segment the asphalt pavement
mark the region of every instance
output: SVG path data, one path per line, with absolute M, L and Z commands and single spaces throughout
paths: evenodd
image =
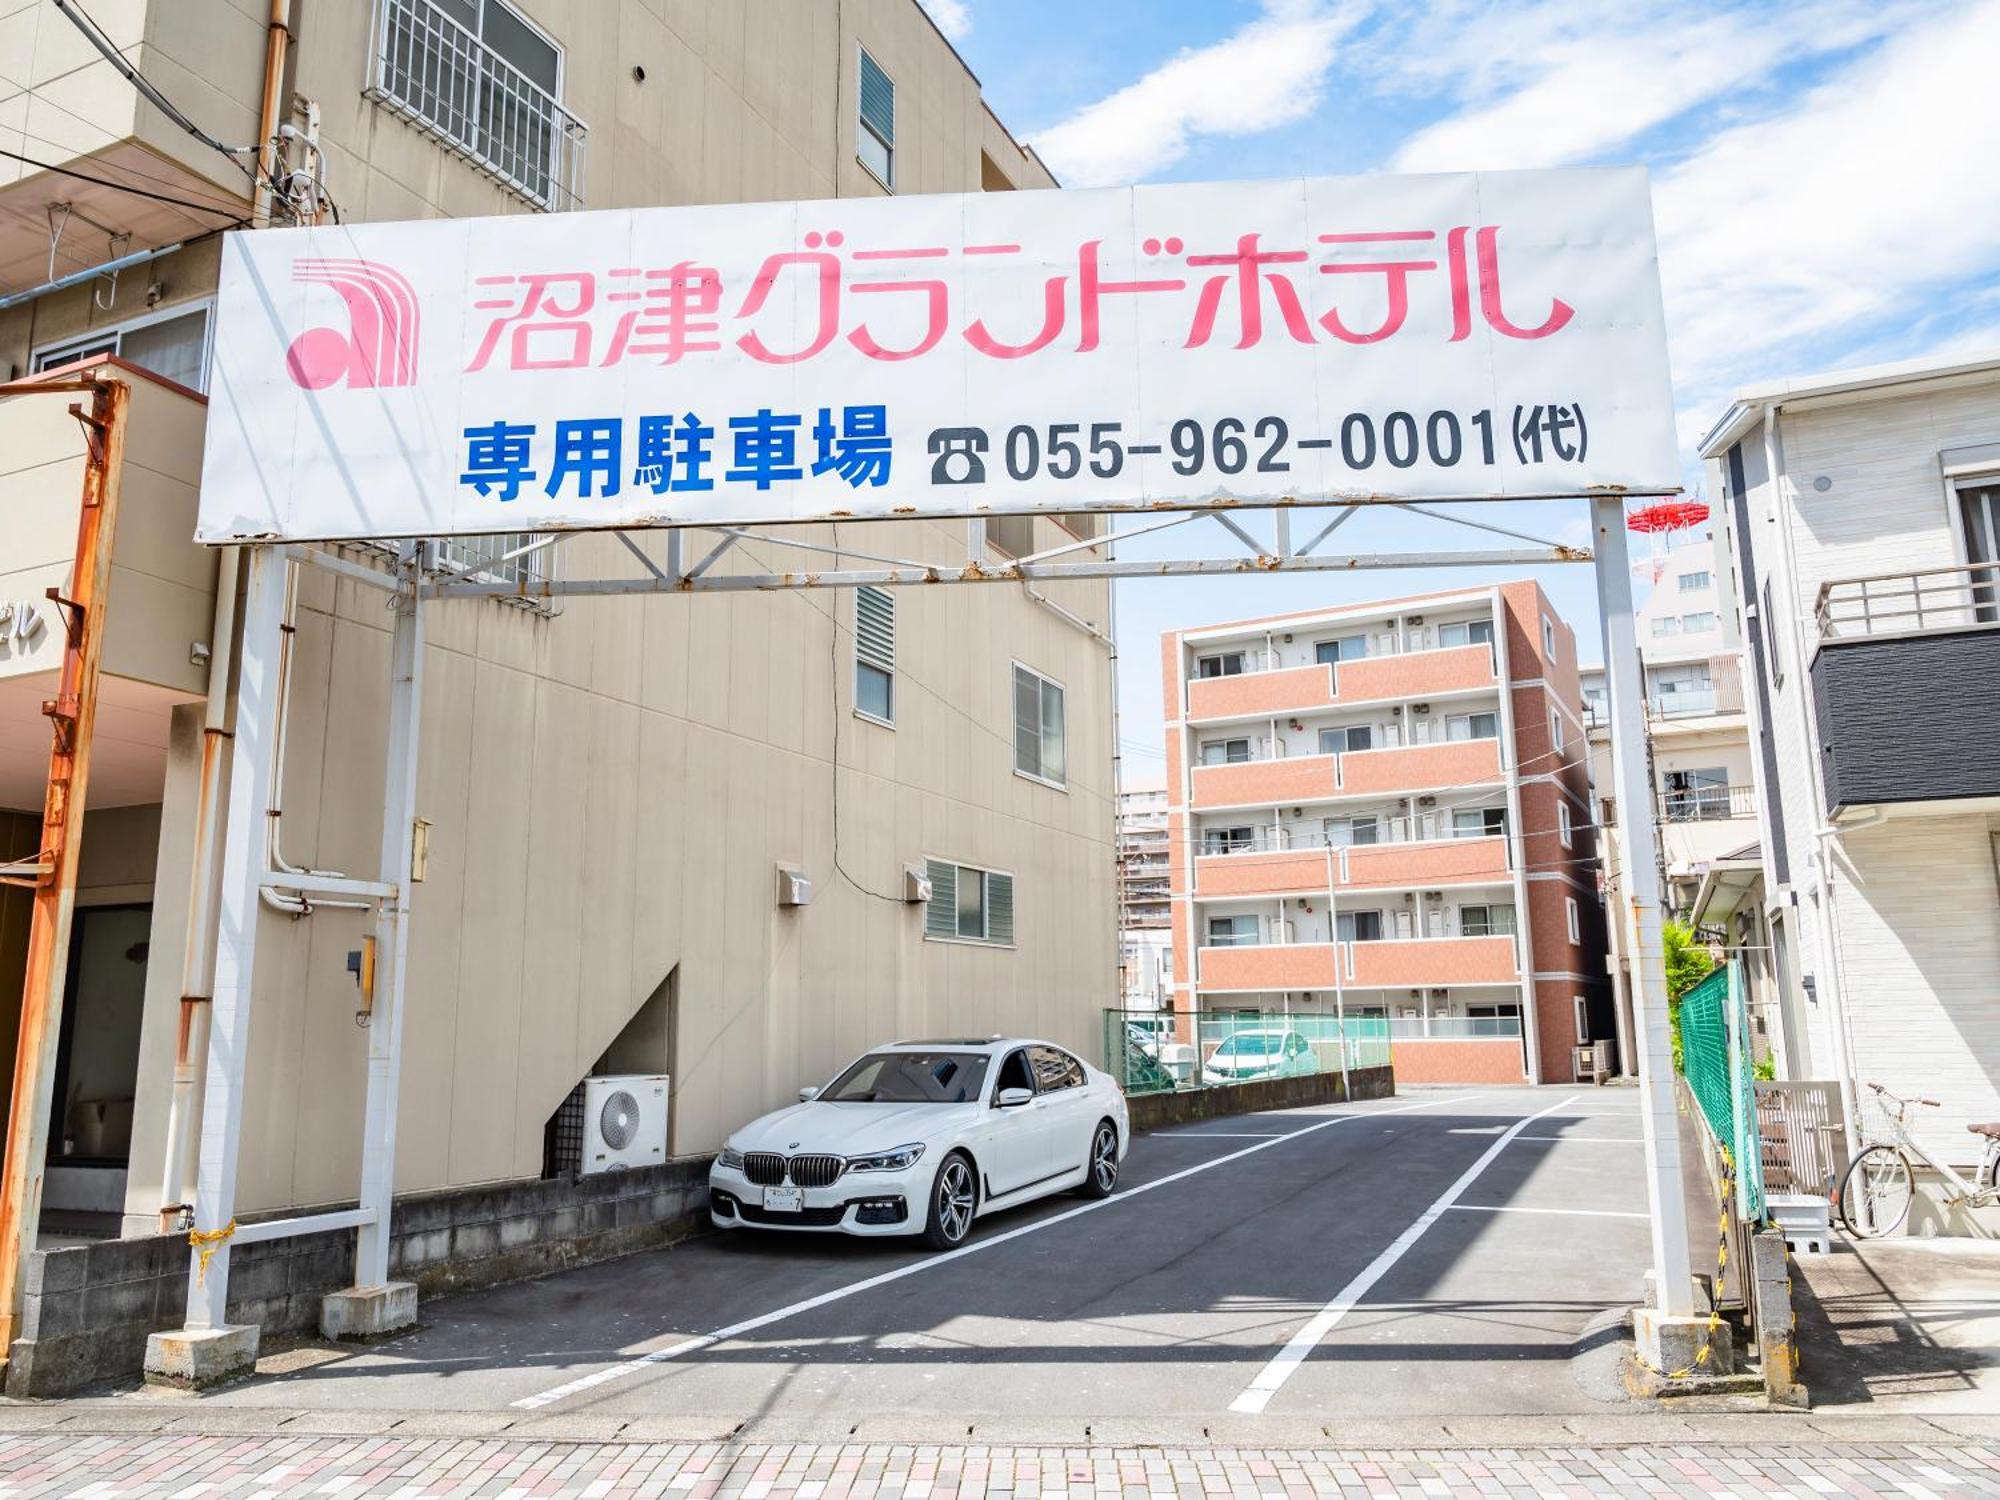
M 1250 1419 L 1590 1413 L 1619 1398 L 1585 1356 L 1641 1295 L 1648 1243 L 1635 1090 L 1411 1089 L 1393 1100 L 1237 1116 L 1138 1137 L 1116 1195 L 1098 1204 L 1066 1197 L 980 1220 L 967 1246 L 940 1256 L 898 1241 L 739 1232 L 425 1305 L 419 1329 L 363 1349 L 308 1345 L 267 1353 L 256 1379 L 202 1399 L 202 1410 L 552 1415 L 571 1420 L 665 1416 L 825 1440 L 918 1418 L 995 1431 L 1121 1418 L 1219 1434 Z M 186 1399 L 137 1391 L 116 1404 Z

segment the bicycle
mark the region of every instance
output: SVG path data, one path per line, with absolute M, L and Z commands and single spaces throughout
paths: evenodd
M 1940 1108 L 1939 1101 L 1927 1098 L 1904 1098 L 1873 1082 L 1866 1086 L 1878 1096 L 1891 1139 L 1873 1141 L 1858 1153 L 1842 1178 L 1835 1201 L 1844 1228 L 1855 1238 L 1883 1237 L 1902 1227 L 1914 1198 L 1913 1158 L 1935 1172 L 1947 1188 L 1943 1206 L 1947 1210 L 1960 1205 L 1982 1207 L 2000 1203 L 2000 1122 L 1973 1124 L 1967 1129 L 1986 1140 L 1981 1163 L 1970 1182 L 1924 1150 L 1911 1136 L 1908 1126 L 1911 1113 L 1918 1107 Z

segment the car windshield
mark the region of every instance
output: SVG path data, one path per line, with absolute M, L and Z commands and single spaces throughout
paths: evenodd
M 897 1051 L 871 1054 L 857 1061 L 825 1090 L 820 1098 L 835 1102 L 935 1103 L 964 1103 L 978 1100 L 990 1059 L 986 1053 Z
M 1219 1054 L 1234 1056 L 1259 1056 L 1275 1054 L 1280 1051 L 1280 1039 L 1276 1034 L 1262 1033 L 1240 1033 L 1225 1040 L 1218 1049 Z

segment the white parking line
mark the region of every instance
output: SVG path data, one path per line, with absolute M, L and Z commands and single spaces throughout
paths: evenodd
M 1298 1132 L 1223 1132 L 1178 1130 L 1174 1131 L 1149 1133 L 1147 1139 L 1168 1141 L 1214 1139 L 1281 1139 Z
M 614 1364 L 510 1404 L 516 1409 L 536 1409 L 687 1354 L 694 1353 L 739 1336 L 1074 1219 L 1082 1215 L 1129 1202 L 1140 1195 L 1230 1163 L 1282 1143 L 1344 1123 L 1461 1102 L 1478 1097 L 1470 1094 L 1422 1101 L 1364 1113 L 1334 1115 L 1319 1122 L 1188 1167 L 1106 1198 L 1086 1203 L 1050 1217 L 937 1254 L 681 1342 Z
M 1579 1102 L 1575 1095 L 1519 1121 L 1504 1133 L 1456 1181 L 1288 1341 L 1230 1406 L 1232 1412 L 1260 1414 L 1297 1368 L 1384 1274 L 1393 1267 L 1501 1152 L 1532 1122 Z
M 1609 1137 L 1590 1137 L 1567 1135 L 1523 1135 L 1518 1138 L 1523 1141 L 1633 1144 L 1637 1145 L 1644 1144 L 1643 1138 Z
M 1508 1205 L 1476 1205 L 1455 1203 L 1447 1206 L 1453 1211 L 1489 1213 L 1517 1213 L 1645 1220 L 1650 1217 L 1647 1213 L 1641 1212 L 1535 1207 Z

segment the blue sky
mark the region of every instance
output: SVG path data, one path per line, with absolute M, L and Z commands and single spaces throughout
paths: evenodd
M 1036 146 L 1065 185 L 1641 162 L 1652 170 L 1680 430 L 1691 485 L 1701 482 L 1692 445 L 1737 388 L 1777 377 L 2000 345 L 2000 110 L 1993 106 L 2000 45 L 2000 0 L 1783 0 L 1697 5 L 1600 0 L 1429 0 L 923 0 L 974 70 L 999 117 Z M 1462 571 L 1123 582 L 1116 591 L 1127 784 L 1158 774 L 1160 732 L 1156 637 L 1170 627 L 1472 582 L 1485 575 Z M 1396 512 L 1359 517 L 1340 534 L 1348 550 L 1473 546 L 1473 534 Z M 1587 660 L 1598 656 L 1595 584 L 1587 566 L 1534 570 L 1575 626 Z M 1580 502 L 1512 507 L 1506 519 L 1539 536 L 1584 541 L 1586 507 Z M 1214 554 L 1221 534 L 1207 521 L 1128 546 L 1127 556 Z

